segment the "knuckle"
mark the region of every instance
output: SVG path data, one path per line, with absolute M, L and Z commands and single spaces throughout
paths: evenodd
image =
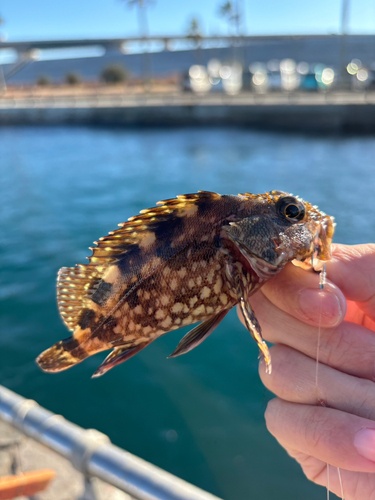
M 375 396 L 374 383 L 367 380 L 361 379 L 357 379 L 356 383 L 355 392 L 356 393 L 353 398 L 349 398 L 350 401 L 353 401 L 353 407 L 351 412 L 357 415 L 371 420 L 375 420 Z M 357 403 L 358 399 L 360 399 L 360 403 Z
M 322 359 L 324 363 L 345 373 L 374 381 L 375 369 L 374 361 L 375 357 L 375 343 L 372 341 L 365 341 L 362 335 L 363 332 L 353 329 L 362 327 L 356 327 L 351 323 L 345 322 L 336 327 L 324 330 L 321 346 L 322 351 Z

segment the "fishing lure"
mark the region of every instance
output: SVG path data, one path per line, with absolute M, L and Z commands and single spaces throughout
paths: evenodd
M 239 303 L 247 328 L 257 343 L 266 363 L 267 372 L 271 373 L 271 359 L 258 322 L 248 300 L 250 296 L 291 261 L 321 269 L 321 263 L 330 259 L 334 220 L 307 202 L 290 194 L 278 191 L 261 194 L 220 195 L 212 192 L 201 191 L 158 202 L 156 207 L 144 210 L 98 241 L 88 264 L 59 269 L 57 285 L 58 306 L 63 321 L 73 334 L 45 351 L 36 360 L 43 371 L 56 372 L 67 369 L 99 351 L 113 349 L 93 375 L 97 377 L 133 356 L 157 338 L 170 331 L 201 322 L 182 339 L 170 357 L 178 356 L 192 350 L 208 337 L 232 308 Z

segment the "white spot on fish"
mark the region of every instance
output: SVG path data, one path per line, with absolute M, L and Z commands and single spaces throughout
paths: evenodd
M 171 280 L 169 286 L 170 284 L 170 288 L 173 290 L 177 289 L 178 284 L 177 279 L 176 280 L 175 278 Z
M 199 297 L 195 296 L 191 298 L 189 302 L 190 308 L 191 308 L 195 305 L 198 300 L 198 298 Z
M 214 276 L 214 270 L 210 270 L 210 271 L 207 276 L 207 280 L 209 284 L 212 284 Z
M 192 316 L 191 315 L 182 320 L 182 326 L 185 326 L 190 324 L 194 321 Z
M 201 305 L 196 308 L 198 309 L 196 309 L 191 313 L 195 316 L 199 316 L 197 315 L 204 314 L 205 312 L 205 307 L 202 303 Z
M 158 309 L 155 314 L 155 317 L 157 320 L 162 319 L 164 318 L 166 314 L 164 310 L 162 309 Z
M 220 294 L 220 300 L 224 306 L 225 305 L 228 303 L 228 298 L 226 294 L 225 293 L 221 293 L 223 294 Z
M 170 297 L 166 295 L 162 295 L 160 299 L 163 306 L 167 305 L 170 301 Z
M 206 286 L 202 289 L 200 296 L 201 299 L 204 300 L 209 297 L 211 293 L 211 289 Z
M 177 313 L 181 312 L 184 306 L 182 303 L 178 302 L 179 303 L 176 303 L 172 306 L 171 311 L 171 312 L 176 314 Z
M 172 321 L 172 319 L 169 315 L 164 321 L 159 324 L 164 328 L 168 328 L 171 325 Z
M 216 295 L 219 295 L 220 292 L 222 287 L 222 280 L 221 276 L 218 276 L 218 278 L 214 286 L 214 291 Z
M 182 267 L 181 269 L 177 271 L 177 275 L 178 274 L 180 278 L 184 278 L 186 276 L 187 272 L 186 267 Z
M 149 231 L 145 233 L 143 238 L 142 239 L 139 243 L 139 245 L 141 248 L 146 249 L 150 247 L 156 240 L 156 236 L 154 232 Z
M 181 217 L 190 217 L 196 214 L 198 210 L 198 206 L 194 204 L 189 204 L 191 205 L 185 205 L 184 208 L 180 209 L 177 213 L 178 216 Z
M 113 266 L 110 266 L 105 274 L 104 273 L 103 279 L 105 282 L 113 284 L 117 281 L 120 276 L 120 272 L 118 267 L 115 265 L 111 265 Z

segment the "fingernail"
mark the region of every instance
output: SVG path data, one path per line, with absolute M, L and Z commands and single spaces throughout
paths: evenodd
M 364 428 L 358 431 L 355 436 L 354 441 L 354 445 L 360 455 L 370 460 L 375 461 L 375 429 Z
M 299 295 L 299 305 L 302 312 L 309 320 L 315 322 L 316 324 L 320 323 L 325 326 L 335 326 L 342 318 L 342 313 L 339 298 L 333 293 L 328 292 L 315 289 L 303 289 Z

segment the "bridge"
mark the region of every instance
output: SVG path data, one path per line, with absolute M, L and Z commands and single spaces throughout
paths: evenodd
M 308 35 L 258 36 L 197 36 L 189 35 L 185 36 L 175 35 L 141 37 L 105 38 L 46 40 L 20 41 L 6 41 L 0 42 L 0 49 L 11 49 L 15 50 L 19 53 L 25 53 L 36 50 L 61 49 L 100 46 L 107 50 L 115 48 L 120 49 L 131 43 L 146 43 L 158 42 L 163 44 L 166 50 L 176 42 L 193 42 L 198 43 L 203 46 L 212 45 L 229 45 L 235 42 L 237 45 L 247 45 L 256 42 L 275 42 L 301 40 L 311 41 L 329 39 L 339 39 L 341 35 Z M 366 37 L 366 35 L 354 35 L 357 37 Z

